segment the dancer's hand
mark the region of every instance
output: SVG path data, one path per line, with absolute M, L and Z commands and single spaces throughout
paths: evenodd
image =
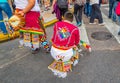
M 24 11 L 20 11 L 16 14 L 23 16 L 25 15 Z

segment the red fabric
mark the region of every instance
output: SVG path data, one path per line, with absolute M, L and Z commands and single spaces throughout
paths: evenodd
M 40 14 L 39 12 L 31 11 L 27 13 L 26 12 L 25 19 L 26 25 L 24 26 L 29 27 L 33 27 L 37 29 L 41 29 L 40 28 L 39 20 Z
M 119 1 L 116 7 L 116 10 L 115 11 L 118 16 L 120 16 L 120 3 Z
M 80 41 L 79 30 L 77 27 L 72 24 L 65 22 L 57 22 L 54 27 L 54 31 L 52 39 L 52 43 L 57 46 L 60 47 L 58 46 L 70 47 L 76 45 L 78 45 Z M 68 34 L 66 37 L 65 34 Z M 62 33 L 62 31 L 64 32 L 66 33 Z

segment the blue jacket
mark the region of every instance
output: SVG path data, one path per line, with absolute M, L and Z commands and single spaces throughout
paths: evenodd
M 0 2 L 9 2 L 6 0 L 0 0 Z

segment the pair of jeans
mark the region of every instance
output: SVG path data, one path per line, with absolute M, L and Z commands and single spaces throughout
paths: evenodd
M 100 8 L 99 4 L 93 4 L 92 7 L 91 15 L 90 19 L 90 23 L 93 23 L 95 18 L 97 18 L 99 22 L 99 23 L 103 23 L 103 20 Z
M 66 8 L 59 8 L 60 12 L 60 17 L 59 21 L 63 20 L 62 19 L 63 16 L 64 18 L 64 14 L 68 11 L 68 7 Z
M 0 21 L 4 20 L 3 19 L 3 16 L 2 11 L 4 11 L 8 17 L 9 19 L 12 15 L 12 12 L 10 6 L 7 2 L 3 3 L 5 2 L 1 2 L 0 5 Z M 0 27 L 1 31 L 5 34 L 7 33 L 6 27 L 4 23 L 5 22 L 0 22 Z
M 91 13 L 91 6 L 89 2 L 88 1 L 85 5 L 84 13 L 85 13 L 87 17 L 90 17 Z
M 114 3 L 116 1 L 111 1 L 109 0 L 109 17 L 108 15 L 109 18 L 113 17 L 113 13 Z
M 112 19 L 113 21 L 117 21 L 116 18 L 117 16 L 115 12 L 116 7 L 118 3 L 116 0 L 113 5 L 112 12 Z
M 109 16 L 107 17 L 111 18 L 112 14 L 112 10 L 114 2 L 110 3 L 112 2 L 109 2 Z
M 80 23 L 83 21 L 82 20 L 82 13 L 83 5 L 74 4 L 74 15 L 77 23 L 81 22 Z

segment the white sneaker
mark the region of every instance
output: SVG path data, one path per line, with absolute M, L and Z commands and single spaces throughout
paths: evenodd
M 82 49 L 78 49 L 79 54 L 81 51 L 82 53 Z
M 92 23 L 88 23 L 91 24 L 96 24 L 96 22 Z
M 106 24 L 104 23 L 99 23 L 100 26 L 104 26 Z
M 67 76 L 67 72 L 59 72 L 58 75 L 59 78 L 66 78 Z
M 67 72 L 64 72 L 61 76 L 62 78 L 66 78 L 67 76 Z
M 58 74 L 58 72 L 54 72 L 54 75 L 57 76 Z
M 24 46 L 24 44 L 23 40 L 20 40 L 19 43 L 20 43 L 18 47 L 21 48 L 25 47 Z
M 56 75 L 57 76 L 58 75 L 58 71 L 54 70 L 55 69 L 51 69 L 55 76 Z
M 73 66 L 76 66 L 78 64 L 78 60 L 76 60 L 73 62 Z

